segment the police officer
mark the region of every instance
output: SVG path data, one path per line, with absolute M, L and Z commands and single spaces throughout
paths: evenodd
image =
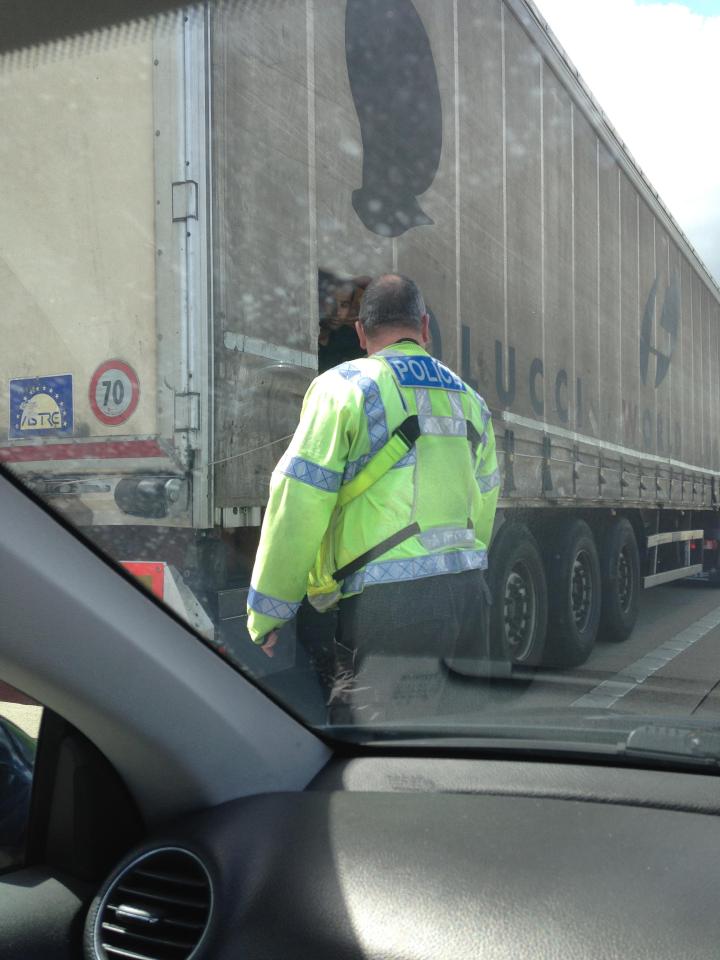
M 351 657 L 343 666 L 353 674 L 368 654 L 473 658 L 485 652 L 479 626 L 487 621 L 484 576 L 499 487 L 494 435 L 489 410 L 481 397 L 448 368 L 428 354 L 429 319 L 421 293 L 412 280 L 395 274 L 378 277 L 365 291 L 356 330 L 367 357 L 344 363 L 316 377 L 305 396 L 299 425 L 287 450 L 274 471 L 248 598 L 248 626 L 252 640 L 272 657 L 278 640 L 278 628 L 295 616 L 306 594 L 316 610 L 338 609 L 338 643 Z

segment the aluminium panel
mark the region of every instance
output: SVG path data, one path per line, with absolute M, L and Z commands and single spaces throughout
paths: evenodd
M 599 286 L 599 268 L 598 147 L 597 136 L 579 110 L 574 110 L 573 115 L 574 253 L 573 257 L 574 275 L 575 381 L 576 421 L 578 432 L 593 437 L 599 437 L 600 383 L 602 372 L 600 365 Z
M 571 101 L 563 86 L 550 68 L 544 63 L 542 75 L 543 211 L 542 259 L 544 351 L 545 365 L 542 376 L 545 421 L 572 430 L 576 425 L 575 380 L 575 346 L 573 254 L 573 146 Z
M 621 318 L 621 372 L 620 381 L 623 417 L 623 444 L 634 449 L 642 449 L 642 418 L 639 391 L 640 380 L 639 353 L 638 243 L 638 208 L 636 192 L 624 173 L 620 172 L 619 176 L 620 260 L 621 296 L 620 300 Z
M 542 60 L 537 50 L 513 14 L 504 10 L 505 103 L 507 226 L 508 353 L 512 349 L 515 355 L 516 389 L 512 410 L 523 416 L 542 421 L 544 413 L 543 378 L 540 372 L 545 366 L 542 305 L 542 219 L 543 215 L 541 158 L 542 136 Z
M 640 402 L 638 410 L 638 436 L 640 449 L 647 453 L 656 453 L 655 437 L 656 390 L 655 381 L 657 366 L 657 356 L 652 352 L 655 347 L 657 300 L 655 270 L 655 220 L 648 206 L 643 199 L 637 197 L 638 223 L 638 301 L 640 314 L 639 321 L 644 337 L 645 361 L 640 368 Z
M 679 399 L 680 417 L 679 448 L 681 461 L 690 464 L 695 463 L 696 453 L 696 439 L 694 401 L 694 335 L 692 319 L 692 283 L 693 271 L 686 257 L 681 255 L 680 262 L 680 321 L 678 338 L 680 381 Z M 691 483 L 687 479 L 683 499 L 690 499 Z
M 671 239 L 668 244 L 668 295 L 672 296 L 668 309 L 672 309 L 674 332 L 670 334 L 668 345 L 670 349 L 671 358 L 668 374 L 669 400 L 667 439 L 668 448 L 671 456 L 678 461 L 683 461 L 682 446 L 682 430 L 685 393 L 684 386 L 683 327 L 684 323 L 683 312 L 682 258 L 677 246 Z
M 307 172 L 314 177 L 317 208 L 310 214 L 316 217 L 317 268 L 326 281 L 339 282 L 353 278 L 374 276 L 393 270 L 393 240 L 379 232 L 377 223 L 365 224 L 353 207 L 353 193 L 364 188 L 362 132 L 350 85 L 345 43 L 360 45 L 372 34 L 373 24 L 357 23 L 354 35 L 346 40 L 346 6 L 334 0 L 312 0 L 312 17 L 307 26 L 307 42 L 313 46 L 313 56 L 308 68 L 308 81 L 314 85 L 314 100 L 307 120 L 314 125 L 313 144 L 314 168 Z M 375 90 L 363 91 L 363 97 L 370 100 Z M 393 144 L 389 148 L 388 163 L 392 162 Z M 422 286 L 423 277 L 415 277 Z
M 501 1 L 469 0 L 458 4 L 458 33 L 460 100 L 460 178 L 462 186 L 459 224 L 460 254 L 460 317 L 466 332 L 461 331 L 461 375 L 474 384 L 493 408 L 507 407 L 505 356 L 505 278 L 503 124 L 503 71 Z
M 717 421 L 717 413 L 714 402 L 715 391 L 713 380 L 713 334 L 714 320 L 712 299 L 707 285 L 703 282 L 702 287 L 705 356 L 704 373 L 704 392 L 706 403 L 705 428 L 707 436 L 705 447 L 705 459 L 703 464 L 707 469 L 712 467 L 717 435 L 716 427 Z
M 459 370 L 460 302 L 458 297 L 460 253 L 457 235 L 458 221 L 457 199 L 461 196 L 462 185 L 457 178 L 457 147 L 461 132 L 457 126 L 462 94 L 460 86 L 461 73 L 455 56 L 456 10 L 452 0 L 416 0 L 415 7 L 429 44 L 431 61 L 421 60 L 416 71 L 409 62 L 405 78 L 410 99 L 417 97 L 418 83 L 429 103 L 421 115 L 426 137 L 414 148 L 427 154 L 427 160 L 418 176 L 418 189 L 425 188 L 415 199 L 423 216 L 432 222 L 405 231 L 394 240 L 396 269 L 417 280 L 422 289 L 428 306 L 437 320 L 442 334 L 442 360 Z M 413 31 L 403 43 L 403 49 L 412 49 L 419 41 Z M 441 148 L 436 162 L 431 148 L 438 145 L 428 141 L 441 137 Z M 440 118 L 435 117 L 434 95 L 436 88 L 440 99 Z
M 217 507 L 263 503 L 267 496 L 267 476 L 285 447 L 283 438 L 294 429 L 300 404 L 297 381 L 306 384 L 310 374 L 305 368 L 257 358 L 225 343 L 225 334 L 236 335 L 231 344 L 242 343 L 242 335 L 302 352 L 315 351 L 315 333 L 307 319 L 317 315 L 317 267 L 311 232 L 309 115 L 307 5 L 291 3 L 270 9 L 252 4 L 213 6 L 212 35 L 212 91 L 214 179 L 214 274 L 216 331 L 215 490 Z
M 611 358 L 619 357 L 622 375 L 609 381 L 613 385 L 622 383 L 625 394 L 637 390 L 637 445 L 646 453 L 687 462 L 679 453 L 686 441 L 687 426 L 677 415 L 677 391 L 686 399 L 687 388 L 681 377 L 682 351 L 680 346 L 683 312 L 679 311 L 680 319 L 674 348 L 663 321 L 665 299 L 674 282 L 673 259 L 678 263 L 681 250 L 687 250 L 687 244 L 629 158 L 623 151 L 623 146 L 572 73 L 572 68 L 553 45 L 534 16 L 515 0 L 509 0 L 507 7 L 518 15 L 533 42 L 557 71 L 569 93 L 600 137 L 603 157 L 622 166 L 629 188 L 629 200 L 644 204 L 649 218 L 644 225 L 652 224 L 653 237 L 644 236 L 644 250 L 638 272 L 638 314 L 635 337 L 630 324 L 623 331 L 615 352 L 612 348 L 613 330 L 602 323 L 601 364 L 604 350 Z M 684 485 L 676 479 L 670 485 L 670 472 L 679 473 L 682 468 L 664 463 L 645 470 L 656 478 L 655 492 L 674 500 Z M 656 300 L 649 308 L 648 367 L 644 384 L 641 372 L 641 349 L 642 319 L 656 279 Z M 601 416 L 601 422 L 610 429 L 599 431 L 606 441 L 612 442 L 610 433 L 620 419 L 613 410 L 615 394 L 608 390 L 610 410 Z M 607 311 L 606 293 L 608 274 L 605 254 L 600 251 L 601 309 Z M 701 422 L 698 431 L 698 440 L 702 435 L 702 416 L 708 419 L 712 433 L 714 407 L 701 408 Z M 713 440 L 707 438 L 708 449 L 705 461 L 701 456 L 698 464 L 714 462 Z M 607 236 L 607 211 L 601 202 L 601 239 Z M 708 329 L 706 339 L 710 358 L 713 354 L 712 334 Z M 692 252 L 688 251 L 694 265 L 706 276 Z M 717 290 L 713 285 L 710 297 L 717 304 Z M 628 413 L 634 420 L 634 409 L 625 404 Z M 711 393 L 705 395 L 708 405 L 714 386 L 711 382 Z M 634 352 L 636 358 L 635 371 L 631 370 Z M 622 442 L 622 436 L 615 436 L 614 442 Z M 597 381 L 604 386 L 605 375 Z M 635 261 L 641 260 L 638 249 Z M 607 200 L 608 191 L 601 188 Z
M 710 290 L 710 301 L 711 321 L 714 332 L 714 346 L 710 351 L 712 401 L 715 418 L 713 429 L 713 448 L 712 469 L 720 472 L 720 305 L 715 299 Z
M 638 314 L 635 321 L 635 329 L 632 339 L 628 337 L 637 351 L 637 363 L 635 377 L 639 376 L 638 436 L 640 449 L 649 454 L 656 454 L 656 378 L 658 374 L 658 358 L 655 345 L 657 322 L 657 293 L 655 239 L 656 221 L 645 201 L 638 197 L 638 244 L 637 249 L 638 277 Z M 641 329 L 643 334 L 644 360 L 641 366 L 639 351 Z
M 5 188 L 0 199 L 0 288 L 2 292 L 4 337 L 0 360 L 0 443 L 7 441 L 10 417 L 9 380 L 72 375 L 73 413 L 72 436 L 64 437 L 67 443 L 94 438 L 157 436 L 172 439 L 172 425 L 158 417 L 158 330 L 156 324 L 156 192 L 154 154 L 157 144 L 154 109 L 153 21 L 119 41 L 115 35 L 70 46 L 66 37 L 38 48 L 32 57 L 5 55 L 0 73 L 0 171 Z M 120 356 L 134 368 L 140 387 L 137 408 L 125 424 L 111 425 L 98 419 L 88 396 L 92 375 L 103 362 Z M 44 445 L 54 435 L 36 436 L 32 442 Z M 79 472 L 86 472 L 79 456 Z
M 622 444 L 624 439 L 623 430 L 621 380 L 620 275 L 619 260 L 620 256 L 619 189 L 619 169 L 604 145 L 599 144 L 599 272 L 600 367 L 602 371 L 602 381 L 600 395 L 600 437 L 610 443 Z
M 720 412 L 718 408 L 718 370 L 717 365 L 718 343 L 718 330 L 717 305 L 709 290 L 706 289 L 705 297 L 707 306 L 708 330 L 707 372 L 706 391 L 708 396 L 709 418 L 709 425 L 708 460 L 706 466 L 717 471 L 718 453 L 718 432 L 720 428 Z
M 692 428 L 695 438 L 695 454 L 692 463 L 697 466 L 702 466 L 706 457 L 705 445 L 706 437 L 704 423 L 704 410 L 705 406 L 704 387 L 703 328 L 702 293 L 702 282 L 697 274 L 693 274 L 691 286 L 691 303 L 693 338 L 693 403 Z
M 654 368 L 655 376 L 655 419 L 654 428 L 656 451 L 659 456 L 672 457 L 672 375 L 678 324 L 678 318 L 675 299 L 677 291 L 671 284 L 670 265 L 670 245 L 669 238 L 661 223 L 655 220 L 655 271 L 656 293 L 656 318 L 653 347 L 656 351 Z

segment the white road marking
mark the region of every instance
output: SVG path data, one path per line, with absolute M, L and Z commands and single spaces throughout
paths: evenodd
M 610 708 L 620 699 L 643 683 L 651 676 L 689 648 L 708 633 L 720 625 L 720 606 L 639 659 L 595 687 L 590 691 L 573 702 L 571 706 L 590 708 Z

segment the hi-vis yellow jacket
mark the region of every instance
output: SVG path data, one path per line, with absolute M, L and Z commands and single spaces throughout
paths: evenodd
M 286 453 L 275 467 L 248 599 L 248 629 L 255 643 L 295 615 L 305 594 L 318 609 L 326 609 L 339 599 L 381 584 L 485 568 L 500 484 L 490 412 L 481 396 L 413 341 L 400 341 L 367 358 L 344 363 L 315 378 L 306 394 L 298 427 Z M 392 468 L 387 469 L 388 453 L 398 441 L 398 433 L 414 435 L 391 457 Z

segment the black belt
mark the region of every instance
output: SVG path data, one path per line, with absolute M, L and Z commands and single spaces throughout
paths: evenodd
M 413 536 L 420 533 L 419 523 L 415 522 L 392 535 L 336 571 L 333 578 L 339 582 L 359 570 L 374 559 L 378 558 L 389 550 Z

